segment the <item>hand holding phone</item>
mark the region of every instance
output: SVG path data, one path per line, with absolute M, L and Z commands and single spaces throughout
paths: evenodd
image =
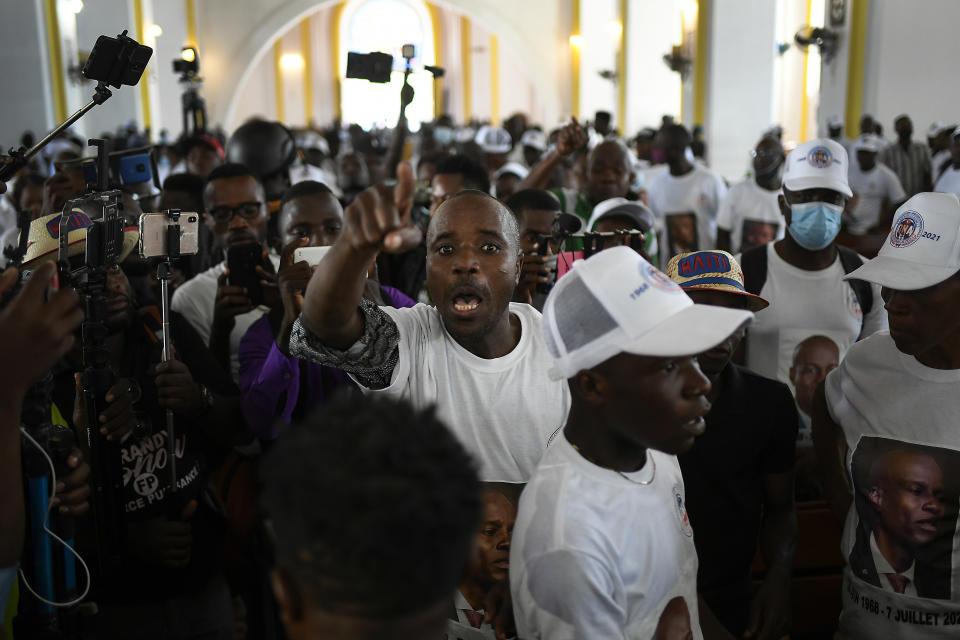
M 227 254 L 227 267 L 229 275 L 227 282 L 231 287 L 246 289 L 246 296 L 250 301 L 252 306 L 257 306 L 263 303 L 263 289 L 261 283 L 261 277 L 256 268 L 263 265 L 263 251 L 259 243 L 244 243 L 229 247 Z

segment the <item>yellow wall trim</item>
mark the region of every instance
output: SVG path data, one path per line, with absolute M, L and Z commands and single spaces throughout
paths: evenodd
M 281 61 L 283 50 L 281 38 L 279 36 L 274 42 L 273 48 L 274 58 L 275 85 L 276 101 L 276 118 L 280 123 L 285 123 L 285 107 L 284 84 L 284 76 Z
M 53 100 L 54 114 L 57 124 L 67 119 L 67 110 L 64 71 L 62 55 L 61 42 L 57 8 L 57 0 L 45 0 L 45 15 L 47 42 L 49 57 L 50 76 Z
M 694 59 L 693 114 L 693 121 L 690 125 L 704 124 L 706 112 L 707 61 L 708 57 L 707 49 L 709 41 L 709 17 L 710 5 L 709 0 L 698 0 L 697 21 Z
M 868 10 L 868 0 L 852 0 L 852 9 L 850 15 L 848 73 L 845 115 L 845 129 L 849 135 L 853 132 L 859 132 L 859 122 L 862 112 L 865 52 Z
M 579 118 L 580 114 L 580 96 L 581 54 L 580 47 L 571 43 L 570 47 L 571 65 L 571 113 L 574 118 Z M 571 36 L 580 36 L 580 19 L 581 13 L 580 0 L 571 0 Z
M 434 55 L 434 66 L 443 67 L 441 18 L 440 13 L 436 5 L 431 2 L 426 3 L 431 20 Z M 444 110 L 443 97 L 443 77 L 433 79 L 434 115 L 435 118 L 441 116 Z
M 490 36 L 490 100 L 491 124 L 498 127 L 500 123 L 499 104 L 499 62 L 498 41 L 496 36 L 492 34 Z
M 471 35 L 471 20 L 466 16 L 461 16 L 460 20 L 461 42 L 461 59 L 460 63 L 462 78 L 463 123 L 469 123 L 472 117 L 472 58 Z
M 623 136 L 628 135 L 626 128 L 627 116 L 626 112 L 627 98 L 627 52 L 628 42 L 627 38 L 628 10 L 629 0 L 619 0 L 620 41 L 618 50 L 617 71 L 617 106 L 616 123 Z
M 302 20 L 300 24 L 301 48 L 301 54 L 304 60 L 303 77 L 304 111 L 304 125 L 309 126 L 314 122 L 314 100 L 313 77 L 313 59 L 310 32 L 310 18 L 308 17 Z
M 801 103 L 800 128 L 799 142 L 803 142 L 808 140 L 809 103 L 808 88 L 809 48 L 803 52 L 802 65 Z M 808 25 L 812 24 L 812 12 L 813 4 L 812 0 L 807 0 L 807 8 L 806 12 Z
M 346 2 L 340 2 L 334 8 L 331 17 L 331 23 L 332 31 L 331 38 L 333 70 L 334 85 L 333 89 L 334 107 L 334 112 L 338 120 L 342 120 L 342 83 L 343 81 L 341 67 L 341 43 L 340 38 L 342 17 Z
M 195 7 L 194 0 L 185 0 L 186 29 L 187 35 L 187 40 L 186 44 L 189 46 L 197 47 L 197 29 Z
M 150 64 L 148 64 L 138 84 L 140 95 L 143 125 L 144 130 L 151 130 L 151 115 L 150 96 L 148 75 L 150 71 Z M 145 30 L 142 0 L 134 0 L 133 4 L 136 40 L 143 44 L 145 40 Z

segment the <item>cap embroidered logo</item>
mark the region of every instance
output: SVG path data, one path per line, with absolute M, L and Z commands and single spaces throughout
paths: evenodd
M 830 150 L 824 146 L 817 146 L 808 153 L 807 158 L 808 163 L 813 167 L 822 169 L 830 167 L 834 160 Z
M 676 293 L 682 292 L 682 289 L 667 276 L 648 263 L 644 262 L 640 265 L 641 273 L 646 281 L 653 286 L 665 292 Z
M 890 245 L 897 248 L 903 248 L 908 247 L 915 243 L 923 235 L 924 225 L 924 221 L 921 215 L 917 212 L 913 210 L 907 210 L 898 217 L 893 226 L 889 239 Z

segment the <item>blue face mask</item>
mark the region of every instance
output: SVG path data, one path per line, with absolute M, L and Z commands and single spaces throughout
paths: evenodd
M 812 202 L 791 205 L 791 223 L 788 229 L 789 233 L 799 245 L 808 250 L 814 251 L 822 249 L 829 245 L 835 238 L 840 230 L 843 207 L 823 202 Z

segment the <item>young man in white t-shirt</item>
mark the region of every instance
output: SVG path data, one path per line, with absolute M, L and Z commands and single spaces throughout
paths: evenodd
M 268 216 L 264 189 L 258 178 L 244 165 L 229 163 L 216 168 L 211 172 L 204 189 L 205 219 L 214 236 L 214 252 L 224 259 L 214 266 L 184 283 L 174 293 L 171 300 L 171 308 L 185 317 L 202 338 L 222 366 L 230 371 L 237 381 L 239 373 L 239 342 L 249 327 L 264 314 L 266 307 L 255 305 L 243 288 L 228 284 L 226 253 L 230 247 L 243 244 L 256 244 L 262 247 L 266 256 L 266 228 Z M 277 258 L 273 263 L 274 271 L 279 263 Z
M 701 622 L 712 630 L 719 622 L 699 619 L 697 589 L 697 558 L 685 505 L 684 485 L 676 454 L 690 449 L 696 436 L 704 432 L 710 382 L 699 370 L 694 356 L 725 340 L 753 317 L 749 311 L 697 305 L 674 283 L 627 246 L 617 246 L 576 263 L 551 291 L 544 308 L 544 337 L 555 362 L 551 376 L 566 379 L 573 399 L 568 419 L 522 494 L 511 545 L 510 578 L 518 637 L 527 639 L 608 638 L 653 638 L 668 627 L 685 629 L 693 638 L 702 639 Z
M 816 393 L 813 410 L 813 437 L 821 462 L 825 494 L 838 518 L 845 523 L 841 549 L 847 561 L 839 637 L 846 638 L 925 639 L 955 638 L 960 615 L 960 552 L 957 547 L 957 520 L 960 495 L 960 434 L 956 427 L 960 403 L 960 202 L 954 194 L 918 193 L 895 213 L 893 230 L 878 256 L 847 277 L 870 281 L 883 287 L 883 299 L 889 315 L 890 328 L 854 345 Z
M 432 215 L 427 232 L 427 287 L 436 306 L 420 304 L 408 309 L 381 308 L 362 299 L 367 269 L 379 251 L 400 253 L 420 242 L 421 231 L 409 221 L 413 189 L 413 173 L 405 163 L 398 171 L 399 182 L 395 191 L 380 185 L 362 192 L 345 211 L 343 230 L 307 287 L 302 314 L 291 333 L 290 348 L 293 355 L 347 371 L 366 392 L 407 399 L 419 408 L 436 404 L 438 413 L 478 462 L 483 481 L 521 483 L 528 481 L 554 433 L 562 426 L 569 406 L 569 392 L 564 384 L 547 377 L 551 359 L 541 338 L 541 316 L 531 305 L 510 302 L 520 277 L 522 260 L 517 220 L 505 206 L 481 191 L 464 191 L 444 201 Z
M 717 236 L 717 218 L 720 205 L 727 191 L 724 181 L 718 174 L 699 164 L 691 162 L 685 155 L 691 141 L 690 133 L 681 124 L 667 125 L 658 135 L 659 144 L 663 148 L 669 171 L 656 176 L 647 187 L 649 206 L 657 217 L 661 232 L 659 257 L 661 265 L 666 265 L 672 256 L 680 253 L 715 248 Z
M 770 306 L 759 313 L 746 338 L 746 365 L 757 373 L 789 384 L 795 346 L 812 335 L 823 335 L 836 342 L 842 356 L 856 340 L 886 328 L 886 315 L 881 302 L 879 287 L 853 286 L 842 280 L 843 275 L 863 262 L 854 252 L 836 245 L 843 208 L 852 194 L 847 182 L 848 157 L 842 146 L 829 139 L 817 139 L 801 144 L 789 154 L 785 168 L 783 190 L 778 202 L 788 230 L 783 239 L 744 253 L 740 260 L 747 290 L 770 301 Z
M 896 173 L 884 164 L 877 161 L 877 157 L 881 149 L 880 140 L 874 135 L 863 135 L 854 142 L 855 160 L 851 161 L 848 173 L 848 180 L 850 188 L 854 194 L 855 203 L 845 220 L 847 232 L 854 235 L 864 235 L 873 231 L 885 229 L 889 223 L 891 214 L 906 198 L 906 194 Z
M 717 216 L 717 248 L 732 253 L 739 253 L 784 237 L 784 222 L 779 209 L 778 198 L 782 185 L 782 176 L 785 159 L 785 152 L 779 140 L 774 137 L 763 137 L 754 150 L 752 163 L 754 176 L 733 186 L 722 201 Z

